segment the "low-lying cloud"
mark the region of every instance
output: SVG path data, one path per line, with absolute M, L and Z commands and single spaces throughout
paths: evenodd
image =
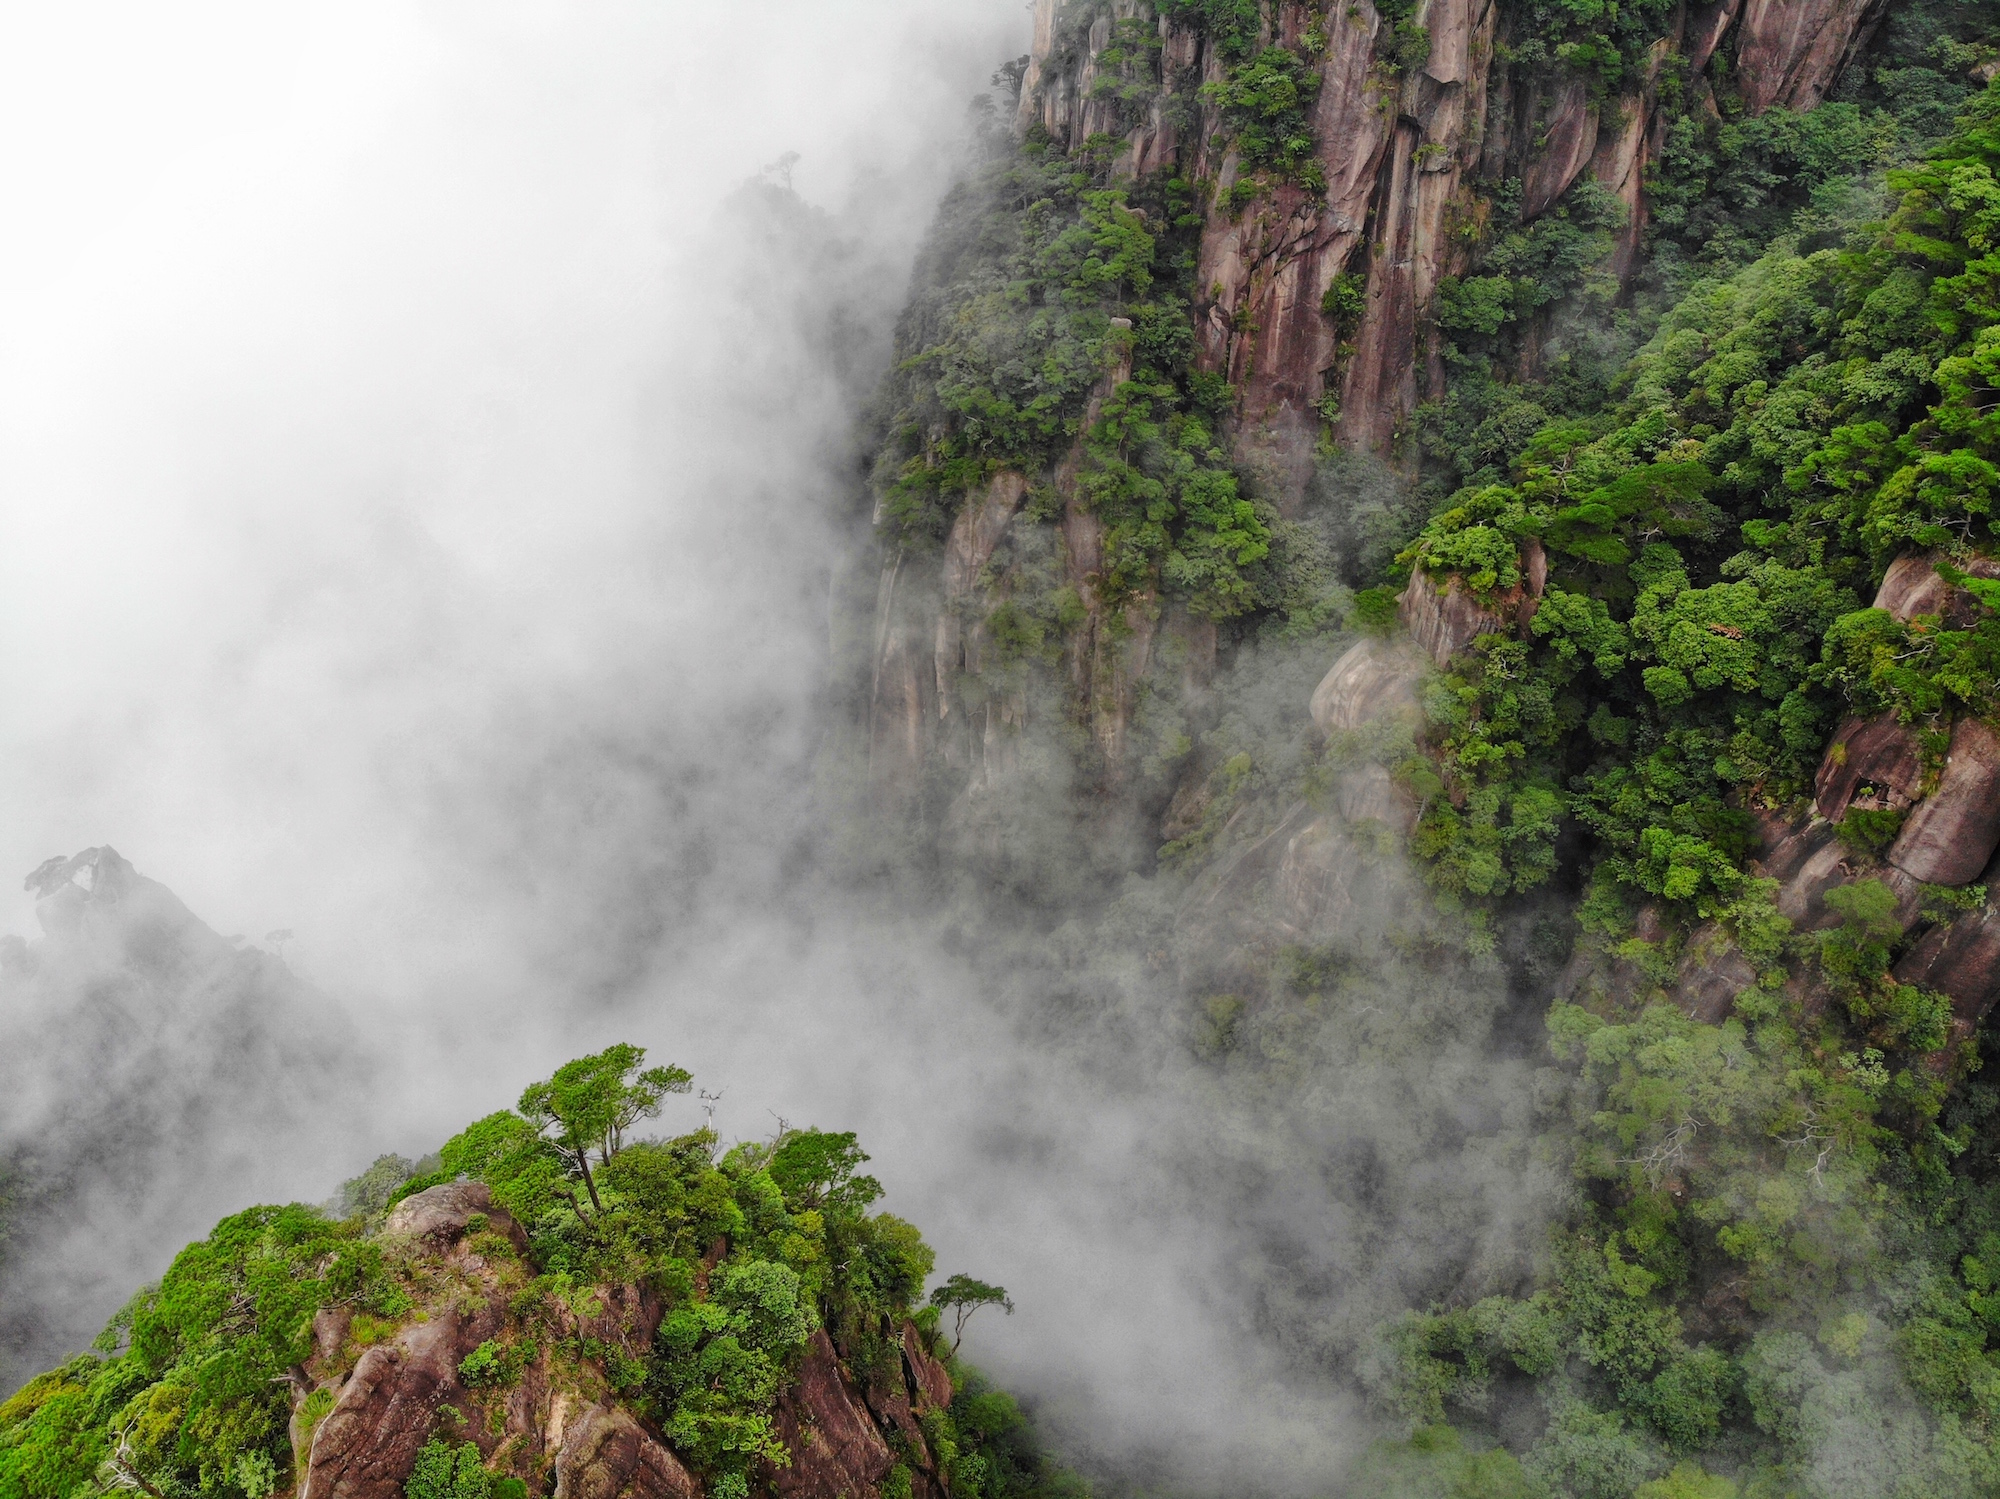
M 46 117 L 1 171 L 42 224 L 0 270 L 0 502 L 6 506 L 0 870 L 109 842 L 224 934 L 294 931 L 286 955 L 346 1034 L 315 1066 L 367 1058 L 335 1129 L 309 1127 L 256 1142 L 310 1200 L 384 1149 L 417 1154 L 567 1056 L 628 1038 L 693 1069 L 727 1138 L 768 1134 L 776 1117 L 862 1131 L 897 1210 L 924 1226 L 950 1269 L 1006 1281 L 1021 1311 L 975 1325 L 973 1353 L 1046 1406 L 1079 1453 L 1147 1479 L 1313 1488 L 1364 1432 L 1324 1351 L 1407 1291 L 1383 1247 L 1401 1242 L 1413 1282 L 1501 1274 L 1549 1186 L 1534 1163 L 1479 1158 L 1453 1108 L 1524 1109 L 1526 1066 L 1480 1049 L 1501 981 L 1477 977 L 1428 1056 L 1372 1051 L 1368 1023 L 1335 1004 L 1315 1041 L 1324 1078 L 1291 1116 L 1244 1099 L 1191 1061 L 1171 995 L 1140 972 L 1091 980 L 1117 1003 L 1100 1021 L 1060 1017 L 1010 950 L 985 950 L 830 877 L 824 789 L 830 587 L 850 556 L 859 471 L 856 431 L 926 219 L 952 173 L 968 100 L 1027 38 L 1015 0 L 761 6 L 388 5 L 204 11 L 182 28 L 133 5 L 115 41 L 56 18 L 0 47 Z M 1340 1222 L 1346 1171 L 1390 1176 L 1374 1231 Z M 692 1128 L 700 1105 L 680 1100 L 663 1125 Z M 146 1234 L 206 1228 L 146 1214 Z M 213 1188 L 213 1160 L 174 1165 Z M 33 932 L 25 896 L 4 925 Z

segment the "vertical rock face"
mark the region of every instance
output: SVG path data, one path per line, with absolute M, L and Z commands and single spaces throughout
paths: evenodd
M 1881 9 L 1884 0 L 1744 0 L 1736 67 L 1745 104 L 1754 113 L 1775 105 L 1801 111 L 1816 107 L 1837 75 L 1870 14 Z
M 1316 172 L 1254 175 L 1213 92 L 1237 64 L 1201 26 L 1164 17 L 1146 0 L 1038 0 L 1015 128 L 1044 132 L 1063 148 L 1113 141 L 1115 173 L 1175 172 L 1205 191 L 1191 305 L 1197 365 L 1228 377 L 1236 400 L 1225 427 L 1235 456 L 1285 513 L 1301 505 L 1323 438 L 1406 464 L 1411 413 L 1445 389 L 1444 347 L 1433 320 L 1440 283 L 1469 271 L 1495 198 L 1513 181 L 1526 219 L 1553 212 L 1580 180 L 1596 180 L 1627 209 L 1610 269 L 1632 270 L 1647 218 L 1646 183 L 1671 123 L 1659 105 L 1658 81 L 1672 74 L 1706 98 L 1710 59 L 1727 58 L 1750 109 L 1806 106 L 1824 94 L 1871 20 L 1870 0 L 1727 0 L 1683 7 L 1612 98 L 1557 61 L 1499 0 L 1424 0 L 1398 26 L 1367 0 L 1331 5 L 1285 0 L 1264 7 L 1258 46 L 1285 45 L 1317 75 L 1308 110 Z M 963 500 L 940 553 L 889 555 L 880 578 L 867 731 L 869 779 L 877 810 L 997 844 L 994 791 L 1019 775 L 1032 704 L 1025 688 L 997 672 L 991 616 L 1015 596 L 1017 572 L 1008 547 L 1023 513 L 1052 514 L 1036 486 L 1053 487 L 1062 575 L 1083 611 L 1062 633 L 1063 714 L 1084 784 L 1112 793 L 1129 783 L 1135 714 L 1157 660 L 1178 662 L 1197 684 L 1214 651 L 1213 627 L 1175 618 L 1149 595 L 1108 603 L 1098 590 L 1104 530 L 1078 493 L 1082 441 L 1048 474 L 999 473 Z M 1416 579 L 1403 601 L 1406 620 L 1440 661 L 1483 630 L 1521 624 L 1540 586 L 1499 604 L 1457 596 L 1449 580 Z M 1084 430 L 1133 366 L 1114 352 L 1084 413 Z
M 1953 1016 L 1946 1054 L 1968 1038 L 2000 999 L 2000 908 L 1991 894 L 1984 905 L 1924 934 L 1893 970 L 1898 981 L 1943 993 L 1951 1000 Z M 2000 870 L 1989 869 L 1985 875 L 1990 891 Z
M 869 1413 L 861 1391 L 848 1376 L 830 1339 L 823 1330 L 815 1332 L 801 1361 L 797 1383 L 779 1401 L 775 1417 L 779 1434 L 792 1456 L 791 1466 L 770 1471 L 770 1483 L 784 1499 L 861 1499 L 872 1494 L 894 1464 L 894 1456 Z
M 1975 878 L 2000 844 L 2000 736 L 1978 719 L 1964 718 L 1955 727 L 1937 786 L 1911 813 L 1888 855 L 1890 862 L 1921 882 L 1948 885 L 1964 884 Z
M 1586 174 L 1606 186 L 1629 210 L 1614 269 L 1629 271 L 1646 215 L 1644 176 L 1665 135 L 1654 85 L 1676 53 L 1693 79 L 1734 36 L 1737 85 L 1750 112 L 1817 105 L 1865 36 L 1882 0 L 1734 0 L 1685 8 L 1620 96 L 1594 103 L 1587 78 L 1562 68 L 1504 63 L 1507 20 L 1496 0 L 1425 0 L 1413 20 L 1428 34 L 1428 57 L 1399 69 L 1385 54 L 1386 24 L 1369 0 L 1327 8 L 1280 0 L 1269 24 L 1273 39 L 1295 42 L 1317 24 L 1319 86 L 1311 115 L 1324 191 L 1281 184 L 1235 213 L 1220 196 L 1203 230 L 1197 277 L 1198 339 L 1205 366 L 1226 373 L 1241 392 L 1239 442 L 1269 447 L 1294 494 L 1303 484 L 1323 397 L 1339 398 L 1338 437 L 1350 446 L 1390 453 L 1412 409 L 1442 378 L 1424 327 L 1441 277 L 1464 270 L 1465 239 L 1452 231 L 1477 213 L 1468 190 L 1518 176 L 1527 218 L 1545 213 Z M 1110 102 L 1095 95 L 1097 59 L 1115 23 L 1151 14 L 1138 0 L 1118 0 L 1083 33 L 1065 25 L 1062 0 L 1036 0 L 1033 48 L 1018 117 L 1071 144 L 1101 133 L 1124 137 L 1123 169 L 1137 173 L 1169 166 L 1228 190 L 1241 170 L 1224 121 L 1205 105 L 1194 124 L 1177 133 L 1163 100 L 1223 77 L 1227 67 L 1199 30 L 1160 19 L 1162 91 L 1141 123 L 1127 128 Z M 1366 277 L 1365 310 L 1359 327 L 1342 332 L 1319 309 L 1328 289 L 1342 272 Z

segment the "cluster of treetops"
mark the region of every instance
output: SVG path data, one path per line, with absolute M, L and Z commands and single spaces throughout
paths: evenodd
M 1016 1404 L 956 1358 L 966 1319 L 983 1305 L 1011 1306 L 1003 1289 L 956 1274 L 924 1296 L 934 1257 L 912 1224 L 871 1208 L 882 1192 L 852 1134 L 796 1129 L 722 1153 L 710 1129 L 663 1141 L 628 1138 L 690 1079 L 679 1067 L 645 1067 L 641 1049 L 623 1044 L 569 1063 L 523 1093 L 517 1110 L 490 1114 L 449 1140 L 428 1172 L 390 1155 L 347 1184 L 333 1206 L 255 1207 L 225 1220 L 115 1316 L 92 1351 L 30 1381 L 0 1406 L 0 1495 L 7 1499 L 81 1499 L 118 1494 L 156 1499 L 265 1499 L 297 1489 L 316 1425 L 334 1405 L 331 1389 L 300 1397 L 292 1372 L 313 1357 L 316 1313 L 346 1308 L 354 1347 L 385 1341 L 422 1310 L 435 1278 L 423 1247 L 380 1233 L 387 1211 L 405 1196 L 446 1181 L 479 1180 L 530 1235 L 525 1258 L 499 1233 L 481 1233 L 476 1246 L 516 1284 L 504 1333 L 465 1356 L 458 1377 L 471 1390 L 511 1385 L 534 1359 L 586 1368 L 662 1435 L 713 1496 L 742 1499 L 790 1457 L 771 1416 L 810 1336 L 824 1326 L 848 1357 L 865 1361 L 890 1346 L 881 1328 L 909 1321 L 953 1373 L 953 1403 L 924 1417 L 929 1449 L 956 1496 L 1003 1499 L 1081 1491 L 1036 1445 Z M 524 1479 L 492 1470 L 443 1416 L 404 1488 L 408 1499 L 527 1499 Z M 556 1307 L 587 1305 L 594 1286 L 650 1284 L 667 1308 L 650 1346 L 636 1352 L 581 1336 Z M 883 1491 L 909 1493 L 910 1472 L 899 1465 Z M 700 1262 L 723 1240 L 727 1253 L 703 1275 Z

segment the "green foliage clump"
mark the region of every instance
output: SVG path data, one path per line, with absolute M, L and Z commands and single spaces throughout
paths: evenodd
M 1521 578 L 1520 548 L 1545 549 L 1549 591 L 1526 641 L 1484 641 L 1449 670 L 1431 699 L 1451 795 L 1428 811 L 1419 846 L 1444 890 L 1488 897 L 1542 880 L 1562 814 L 1576 817 L 1597 840 L 1602 878 L 1700 917 L 1756 924 L 1767 907 L 1743 867 L 1754 848 L 1743 801 L 1779 805 L 1809 789 L 1826 731 L 1841 714 L 1893 712 L 1940 740 L 1954 715 L 1994 712 L 2000 672 L 2000 617 L 1989 607 L 1962 629 L 1925 615 L 1904 623 L 1858 604 L 1892 556 L 1909 548 L 1992 549 L 1991 496 L 2000 492 L 2000 431 L 1987 432 L 1988 348 L 1997 349 L 1987 249 L 2000 235 L 2000 105 L 1989 92 L 1932 162 L 1890 176 L 1901 198 L 1886 226 L 1855 231 L 1851 249 L 1780 247 L 1729 281 L 1702 286 L 1674 309 L 1624 377 L 1628 395 L 1599 416 L 1549 422 L 1517 446 L 1504 481 L 1465 489 L 1442 507 L 1403 557 L 1406 565 L 1463 578 L 1476 594 L 1508 590 Z M 1860 811 L 1841 830 L 1856 850 L 1878 854 L 1895 833 L 1895 814 Z M 1441 317 L 1469 327 L 1488 314 L 1472 279 L 1450 290 Z M 1944 563 L 1977 599 L 2000 594 Z M 1905 1032 L 1935 1033 L 1928 1021 L 1906 1014 Z
M 105 1356 L 85 1355 L 25 1386 L 0 1407 L 0 1492 L 8 1499 L 66 1499 L 99 1483 L 220 1499 L 266 1499 L 293 1461 L 287 1433 L 291 1412 L 283 1374 L 311 1353 L 313 1315 L 320 1306 L 340 1301 L 396 1317 L 409 1309 L 408 1296 L 384 1273 L 380 1251 L 351 1223 L 333 1223 L 315 1209 L 296 1206 L 253 1208 L 223 1221 L 209 1238 L 182 1251 L 157 1287 L 141 1292 L 100 1340 Z
M 1343 1491 L 1357 1499 L 1532 1499 L 1536 1491 L 1515 1457 L 1503 1448 L 1468 1450 L 1461 1433 L 1448 1425 L 1419 1426 L 1405 1442 L 1378 1442 L 1368 1451 Z
M 335 1200 L 340 1215 L 360 1214 L 364 1216 L 380 1215 L 394 1201 L 402 1184 L 422 1172 L 421 1164 L 393 1153 L 380 1155 L 363 1173 L 342 1183 Z
M 1313 192 L 1324 191 L 1324 174 L 1315 153 L 1316 142 L 1310 127 L 1309 112 L 1319 86 L 1319 73 L 1310 60 L 1283 46 L 1269 46 L 1230 68 L 1226 76 L 1202 87 L 1203 98 L 1218 110 L 1232 132 L 1232 141 L 1245 172 L 1264 168 Z
M 469 1441 L 455 1449 L 444 1441 L 432 1438 L 419 1452 L 414 1469 L 404 1485 L 405 1499 L 510 1499 L 501 1486 L 509 1483 L 516 1488 L 525 1488 L 518 1480 L 499 1479 L 485 1468 L 479 1448 Z
M 894 413 L 875 467 L 883 526 L 899 546 L 931 546 L 942 540 L 966 495 L 1005 470 L 1043 481 L 1072 449 L 1079 460 L 1074 504 L 1101 518 L 1105 561 L 1096 588 L 1111 613 L 1164 596 L 1218 621 L 1265 613 L 1316 623 L 1326 610 L 1313 543 L 1265 501 L 1247 494 L 1217 428 L 1234 395 L 1221 375 L 1195 371 L 1189 310 L 1198 227 L 1193 184 L 1174 177 L 1114 186 L 1080 153 L 1064 157 L 1045 141 L 1003 154 L 948 202 L 919 271 L 919 291 L 898 335 L 902 359 L 883 392 Z M 996 623 L 1002 670 L 1044 654 L 1081 613 L 1054 590 L 1005 600 Z M 1130 360 L 1131 375 L 1086 408 L 1109 369 Z

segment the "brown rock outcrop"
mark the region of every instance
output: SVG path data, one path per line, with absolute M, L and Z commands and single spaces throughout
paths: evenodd
M 1596 150 L 1599 120 L 1598 109 L 1591 103 L 1587 80 L 1574 76 L 1566 79 L 1547 102 L 1546 112 L 1537 123 L 1537 135 L 1544 144 L 1530 160 L 1522 179 L 1523 215 L 1532 219 L 1547 211 L 1578 177 Z
M 1730 1015 L 1736 996 L 1756 983 L 1757 972 L 1719 923 L 1708 922 L 1691 933 L 1679 962 L 1673 999 L 1691 1019 L 1715 1025 Z
M 554 1465 L 556 1477 L 555 1499 L 700 1499 L 701 1486 L 672 1452 L 622 1409 L 595 1404 L 568 1423 Z
M 390 1211 L 382 1228 L 387 1233 L 427 1240 L 441 1248 L 457 1242 L 467 1233 L 473 1216 L 485 1216 L 487 1230 L 506 1237 L 518 1252 L 527 1253 L 530 1239 L 511 1214 L 493 1203 L 489 1187 L 479 1181 L 464 1181 L 438 1185 L 405 1198 Z
M 1171 172 L 1214 189 L 1203 209 L 1192 307 L 1197 368 L 1228 376 L 1237 401 L 1223 428 L 1236 460 L 1285 515 L 1302 505 L 1323 432 L 1399 464 L 1414 461 L 1405 439 L 1418 401 L 1445 394 L 1444 342 L 1433 318 L 1439 285 L 1473 269 L 1504 182 L 1519 179 L 1525 217 L 1551 212 L 1587 173 L 1627 206 L 1612 268 L 1629 272 L 1646 224 L 1645 182 L 1670 122 L 1656 92 L 1678 53 L 1686 86 L 1713 105 L 1703 67 L 1737 25 L 1763 99 L 1818 98 L 1866 21 L 1867 0 L 1733 0 L 1681 10 L 1614 99 L 1594 98 L 1588 80 L 1556 63 L 1518 63 L 1522 43 L 1498 0 L 1426 0 L 1408 20 L 1427 38 L 1420 61 L 1403 50 L 1418 35 L 1406 25 L 1395 37 L 1371 0 L 1333 6 L 1277 0 L 1264 8 L 1263 42 L 1286 45 L 1319 76 L 1309 113 L 1321 188 L 1263 173 L 1249 183 L 1232 125 L 1203 87 L 1224 82 L 1233 66 L 1202 26 L 1130 0 L 1083 7 L 1035 0 L 1033 41 L 1015 123 L 1069 148 L 1115 139 L 1114 173 Z M 1032 486 L 1051 484 L 1062 511 L 1050 535 L 1083 615 L 1062 627 L 1058 733 L 1074 727 L 1075 787 L 1109 801 L 1130 784 L 1139 705 L 1169 671 L 1203 685 L 1188 660 L 1215 660 L 1213 622 L 1184 628 L 1171 599 L 1105 595 L 1103 523 L 1078 491 L 1086 456 L 1080 441 L 1046 473 L 1000 474 L 965 496 L 940 555 L 897 549 L 880 571 L 866 730 L 869 788 L 878 812 L 979 849 L 1005 841 L 982 798 L 1020 771 L 1034 693 L 993 667 L 986 623 L 1028 571 L 1010 572 L 1008 541 Z M 1449 579 L 1417 576 L 1402 600 L 1414 637 L 1442 661 L 1485 631 L 1523 627 L 1541 590 L 1525 584 L 1516 598 L 1475 601 Z M 1146 49 L 1124 49 L 1119 88 L 1105 90 L 1100 57 L 1121 24 L 1150 19 L 1161 42 L 1155 61 L 1134 62 Z M 1103 378 L 1080 416 L 1086 431 L 1111 387 L 1130 375 L 1129 353 L 1114 333 Z M 1523 370 L 1534 364 L 1540 333 L 1522 329 Z
M 1938 554 L 1931 551 L 1899 555 L 1889 566 L 1871 606 L 1906 621 L 1918 615 L 1938 616 L 1946 629 L 1963 629 L 1977 622 L 1987 611 L 1969 592 L 1952 586 L 1937 572 Z M 2000 561 L 1986 558 L 1970 558 L 1958 566 L 1968 576 L 1986 579 L 2000 578 Z
M 1418 568 L 1399 598 L 1399 617 L 1413 639 L 1442 667 L 1481 634 L 1505 632 L 1510 620 L 1498 610 L 1481 604 L 1458 576 L 1447 576 L 1441 588 L 1432 575 Z
M 1874 809 L 1901 809 L 1913 805 L 1922 792 L 1921 746 L 1916 732 L 1887 714 L 1866 720 L 1851 719 L 1837 730 L 1815 780 L 1815 805 L 1820 816 L 1836 824 L 1853 805 Z
M 1374 824 L 1405 837 L 1412 831 L 1420 814 L 1421 808 L 1394 780 L 1389 770 L 1380 764 L 1365 764 L 1342 773 L 1334 787 L 1334 809 L 1349 826 Z
M 586 1303 L 595 1309 L 579 1315 L 564 1301 L 557 1306 L 557 1323 L 567 1335 L 593 1340 L 610 1347 L 618 1347 L 634 1358 L 645 1356 L 665 1311 L 659 1295 L 649 1284 L 602 1285 L 591 1292 Z
M 902 1328 L 901 1341 L 905 1370 L 920 1411 L 943 1410 L 950 1406 L 953 1396 L 953 1388 L 949 1370 L 923 1346 L 922 1339 L 914 1325 L 906 1322 Z
M 1921 907 L 1921 891 L 1917 881 L 1898 867 L 1857 868 L 1845 847 L 1837 842 L 1829 842 L 1812 854 L 1782 886 L 1775 901 L 1778 911 L 1792 922 L 1795 930 L 1807 932 L 1837 927 L 1843 918 L 1825 903 L 1828 892 L 1859 879 L 1875 879 L 1888 886 L 1897 897 L 1896 919 L 1904 932 L 1918 923 Z
M 391 1343 L 367 1349 L 314 1434 L 300 1499 L 401 1499 L 403 1487 L 443 1405 L 454 1404 L 464 1395 L 456 1373 L 459 1362 L 482 1338 L 449 1309 L 431 1320 L 404 1328 Z
M 1967 717 L 1955 724 L 1948 753 L 1936 790 L 1910 813 L 1888 855 L 1889 861 L 1919 881 L 1953 886 L 1969 882 L 1985 867 L 2000 842 L 2000 737 L 1985 722 Z
M 1400 73 L 1382 65 L 1384 21 L 1370 0 L 1331 7 L 1281 0 L 1268 8 L 1268 39 L 1294 45 L 1311 26 L 1324 37 L 1311 116 L 1324 193 L 1276 184 L 1245 213 L 1222 201 L 1211 211 L 1198 254 L 1198 339 L 1204 368 L 1225 371 L 1242 392 L 1239 443 L 1272 452 L 1293 498 L 1309 465 L 1316 407 L 1329 391 L 1340 397 L 1339 435 L 1349 444 L 1389 454 L 1422 391 L 1443 378 L 1434 339 L 1421 331 L 1441 277 L 1466 268 L 1466 238 L 1451 231 L 1477 219 L 1478 206 L 1461 190 L 1475 174 L 1483 188 L 1517 176 L 1528 219 L 1548 211 L 1586 171 L 1624 201 L 1630 214 L 1615 268 L 1628 272 L 1645 218 L 1644 173 L 1665 133 L 1653 85 L 1676 50 L 1694 87 L 1733 25 L 1739 29 L 1737 80 L 1749 110 L 1816 105 L 1866 35 L 1882 0 L 1724 0 L 1683 10 L 1623 96 L 1600 106 L 1581 74 L 1516 69 L 1507 60 L 1505 18 L 1495 0 L 1428 0 L 1414 17 L 1429 37 L 1428 57 Z M 1228 193 L 1242 172 L 1225 123 L 1210 106 L 1179 126 L 1166 95 L 1221 81 L 1228 66 L 1197 26 L 1161 19 L 1160 92 L 1136 118 L 1097 92 L 1099 55 L 1117 22 L 1140 15 L 1136 0 L 1113 0 L 1083 28 L 1062 25 L 1059 0 L 1036 0 L 1033 45 L 1018 118 L 1071 145 L 1096 135 L 1123 138 L 1121 169 L 1139 173 L 1171 165 Z M 1321 299 L 1342 272 L 1366 275 L 1366 303 L 1359 326 L 1338 330 L 1320 312 Z
M 1529 541 L 1523 545 L 1520 569 L 1523 580 L 1481 602 L 1456 574 L 1445 575 L 1441 585 L 1438 577 L 1418 566 L 1399 598 L 1399 617 L 1413 639 L 1442 667 L 1480 635 L 1525 629 L 1537 609 L 1547 578 L 1547 557 L 1539 542 Z
M 1784 882 L 1789 881 L 1810 858 L 1833 842 L 1837 831 L 1832 823 L 1816 815 L 1809 815 L 1798 825 L 1777 818 L 1764 828 L 1764 848 L 1756 861 L 1757 872 L 1762 876 Z
M 1992 894 L 1984 905 L 1926 933 L 1895 966 L 1893 976 L 1900 982 L 1941 993 L 1950 998 L 1953 1015 L 1951 1035 L 1942 1051 L 1946 1056 L 1971 1035 L 2000 999 L 2000 905 Z M 1988 881 L 2000 878 L 2000 869 L 1988 868 Z
M 789 1467 L 766 1469 L 766 1480 L 784 1499 L 869 1499 L 896 1460 L 868 1411 L 861 1392 L 849 1378 L 826 1331 L 817 1330 L 808 1343 L 799 1368 L 797 1383 L 780 1396 L 774 1415 L 777 1431 L 792 1455 Z

